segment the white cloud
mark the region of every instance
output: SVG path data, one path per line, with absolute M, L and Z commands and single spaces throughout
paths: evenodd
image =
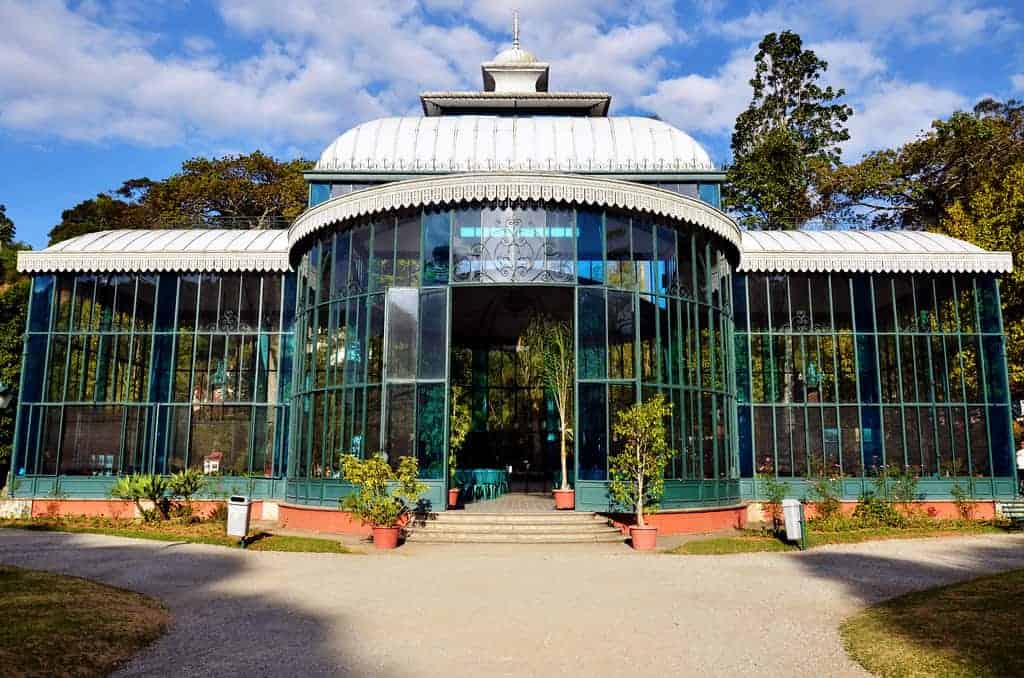
M 971 0 L 828 0 L 826 5 L 840 17 L 849 19 L 862 34 L 882 41 L 895 38 L 912 45 L 939 44 L 958 50 L 976 42 L 1013 31 L 1019 27 L 1007 10 L 1001 7 L 983 7 Z
M 1011 83 L 1014 91 L 1019 92 L 1024 92 L 1024 73 L 1019 73 L 1011 76 Z
M 924 83 L 908 83 L 894 80 L 877 83 L 862 101 L 855 106 L 855 115 L 848 121 L 851 138 L 844 148 L 844 158 L 848 161 L 856 161 L 869 151 L 900 145 L 913 139 L 929 129 L 934 119 L 947 117 L 953 112 L 969 105 L 967 98 L 952 90 L 940 88 Z

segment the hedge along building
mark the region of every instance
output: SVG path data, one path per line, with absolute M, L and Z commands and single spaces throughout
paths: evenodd
M 608 511 L 608 458 L 618 450 L 611 429 L 618 410 L 660 392 L 673 404 L 669 443 L 681 453 L 667 469 L 663 509 L 730 507 L 761 496 L 758 474 L 787 479 L 795 496 L 811 473 L 842 473 L 844 496 L 856 499 L 883 465 L 916 468 L 924 499 L 948 499 L 955 481 L 987 501 L 1015 495 L 1010 410 L 997 276 L 1012 269 L 1009 253 L 991 253 L 948 237 L 918 232 L 742 232 L 718 204 L 723 175 L 693 138 L 663 122 L 639 117 L 609 117 L 609 94 L 548 92 L 548 66 L 516 45 L 482 66 L 484 92 L 423 93 L 424 116 L 380 119 L 357 126 L 329 145 L 308 175 L 310 206 L 286 231 L 159 230 L 94 233 L 20 256 L 19 269 L 33 274 L 13 467 L 19 496 L 103 498 L 116 474 L 200 468 L 224 487 L 290 506 L 333 507 L 349 489 L 338 471 L 340 454 L 416 455 L 433 509 L 444 510 L 450 394 L 460 384 L 472 404 L 472 431 L 459 457 L 460 468 L 512 468 L 522 487 L 551 489 L 557 470 L 557 416 L 522 353 L 521 333 L 532 315 L 545 314 L 572 324 L 576 356 L 571 472 L 578 510 Z

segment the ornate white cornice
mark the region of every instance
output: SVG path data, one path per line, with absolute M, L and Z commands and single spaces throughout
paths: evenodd
M 884 254 L 856 252 L 842 253 L 802 253 L 781 251 L 777 252 L 744 252 L 738 271 L 743 272 L 776 272 L 821 273 L 827 272 L 912 274 L 917 273 L 989 273 L 996 274 L 1012 272 L 1013 264 L 1010 252 L 976 252 L 950 254 L 944 253 L 905 252 Z
M 619 209 L 650 214 L 691 223 L 718 236 L 733 246 L 735 254 L 739 252 L 741 240 L 739 228 L 729 216 L 698 199 L 630 182 L 585 176 L 541 173 L 487 172 L 415 179 L 387 184 L 354 192 L 328 201 L 310 209 L 298 217 L 289 230 L 289 248 L 294 256 L 297 243 L 306 237 L 324 228 L 358 218 L 400 209 L 497 201 L 526 201 L 583 205 Z
M 284 272 L 290 270 L 287 252 L 239 252 L 235 251 L 191 253 L 128 252 L 108 253 L 86 252 L 73 252 L 67 253 L 48 251 L 33 252 L 23 251 L 18 254 L 18 271 L 25 273 L 90 272 L 226 272 Z

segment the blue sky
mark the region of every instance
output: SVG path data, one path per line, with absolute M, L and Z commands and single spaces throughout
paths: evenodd
M 313 157 L 347 127 L 377 116 L 419 113 L 419 91 L 480 88 L 479 64 L 509 44 L 512 7 L 522 12 L 522 45 L 551 64 L 551 89 L 608 90 L 613 96 L 612 114 L 654 113 L 696 137 L 720 164 L 728 159 L 728 140 L 735 115 L 747 105 L 753 53 L 764 32 L 793 29 L 831 65 L 825 81 L 847 89 L 847 100 L 856 110 L 844 159 L 854 161 L 868 151 L 905 142 L 927 127 L 931 120 L 968 107 L 983 96 L 1024 98 L 1024 11 L 1020 4 L 964 0 L 835 0 L 763 3 L 576 0 L 111 0 L 0 0 L 0 182 L 0 196 L 24 241 L 41 248 L 63 209 L 132 177 L 165 177 L 191 156 L 264 150 L 280 157 Z

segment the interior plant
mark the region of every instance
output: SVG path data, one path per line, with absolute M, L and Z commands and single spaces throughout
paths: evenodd
M 472 413 L 468 397 L 461 385 L 454 384 L 451 388 L 450 396 L 451 404 L 451 415 L 449 421 L 448 472 L 449 476 L 448 505 L 452 507 L 456 506 L 458 502 L 459 488 L 456 478 L 458 455 L 469 433 L 472 423 Z
M 429 488 L 418 479 L 419 473 L 416 457 L 404 456 L 400 458 L 397 470 L 393 470 L 383 455 L 377 454 L 363 460 L 353 455 L 345 455 L 341 460 L 344 479 L 355 487 L 355 491 L 341 500 L 341 507 L 358 516 L 363 523 L 372 527 L 374 545 L 378 548 L 393 548 L 397 546 L 401 520 L 409 513 L 421 494 Z
M 610 493 L 613 500 L 617 505 L 632 507 L 635 514 L 635 525 L 629 528 L 633 549 L 652 549 L 656 546 L 657 528 L 648 526 L 645 520 L 645 509 L 655 509 L 664 489 L 664 471 L 668 462 L 678 453 L 669 447 L 666 441 L 666 421 L 671 417 L 672 403 L 666 403 L 662 394 L 657 394 L 654 398 L 634 405 L 618 413 L 613 429 L 615 439 L 621 446 L 621 452 L 608 459 L 611 473 Z
M 568 322 L 555 320 L 545 315 L 536 315 L 531 320 L 524 333 L 522 341 L 530 351 L 537 354 L 540 364 L 540 374 L 546 389 L 551 395 L 558 418 L 559 435 L 560 485 L 554 492 L 556 509 L 574 509 L 574 492 L 568 479 L 568 443 L 572 440 L 573 432 L 570 424 L 572 416 L 572 403 L 575 373 L 574 342 L 572 328 Z

